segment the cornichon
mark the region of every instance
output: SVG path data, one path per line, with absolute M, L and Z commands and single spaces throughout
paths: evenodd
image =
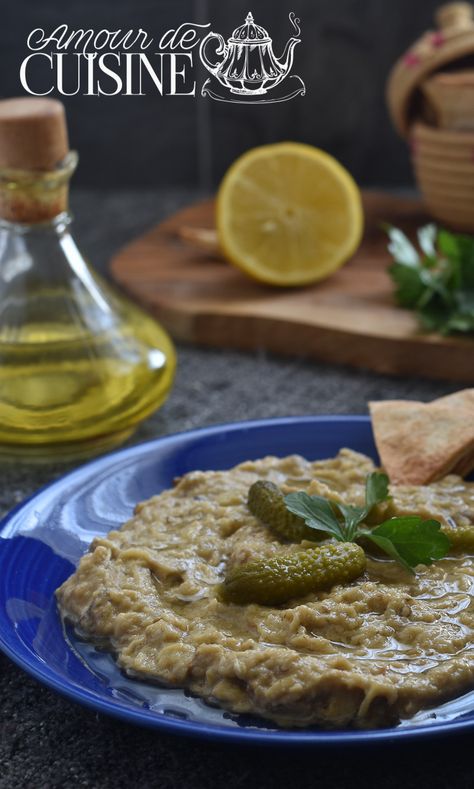
M 365 571 L 366 559 L 363 549 L 354 543 L 335 543 L 321 546 L 248 563 L 231 571 L 220 586 L 218 592 L 222 601 L 240 604 L 257 603 L 263 605 L 277 605 L 298 597 L 302 597 L 312 592 L 328 589 L 337 584 L 345 584 L 359 577 Z
M 314 541 L 321 539 L 324 535 L 306 525 L 303 519 L 289 511 L 286 506 L 284 496 L 278 487 L 270 481 L 261 480 L 256 482 L 250 487 L 248 497 L 248 506 L 251 513 L 281 537 L 293 542 L 299 542 L 304 539 Z

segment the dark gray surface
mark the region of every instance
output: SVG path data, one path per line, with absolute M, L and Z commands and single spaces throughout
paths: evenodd
M 237 748 L 171 737 L 125 725 L 76 706 L 45 689 L 0 654 L 0 789 L 31 787 L 99 787 L 157 787 L 161 789 L 269 787 L 311 787 L 365 789 L 393 789 L 448 788 L 466 789 L 473 786 L 471 737 L 460 737 L 424 745 L 326 752 L 316 751 L 274 751 L 250 748 Z M 180 348 L 177 383 L 167 404 L 138 430 L 132 441 L 138 441 L 178 430 L 230 420 L 294 414 L 337 413 L 365 413 L 367 399 L 397 397 L 429 399 L 452 391 L 455 387 L 438 383 L 395 379 L 297 360 Z M 103 268 L 105 261 L 119 245 L 146 226 L 191 198 L 191 193 L 128 193 L 119 194 L 83 193 L 75 197 L 77 236 L 98 267 Z M 2 473 L 0 506 L 3 513 L 27 495 L 62 472 L 63 468 L 6 468 Z
M 179 0 L 78 0 L 66 4 L 63 0 L 4 0 L 0 28 L 0 97 L 23 94 L 19 76 L 20 63 L 28 53 L 26 42 L 28 34 L 38 26 L 50 34 L 61 23 L 72 29 L 137 29 L 141 27 L 158 41 L 163 32 L 186 21 L 207 22 L 227 39 L 251 8 L 256 21 L 269 31 L 277 57 L 292 34 L 287 14 L 292 10 L 301 18 L 301 42 L 296 48 L 292 73 L 299 74 L 306 83 L 307 95 L 281 104 L 249 106 L 216 102 L 206 98 L 161 96 L 147 86 L 147 96 L 84 96 L 84 81 L 80 94 L 63 97 L 68 111 L 71 142 L 81 152 L 82 164 L 77 181 L 85 186 L 137 186 L 161 184 L 208 185 L 217 181 L 235 156 L 251 146 L 287 138 L 319 145 L 337 156 L 362 184 L 411 184 L 412 178 L 407 146 L 398 139 L 389 122 L 384 95 L 386 78 L 393 63 L 418 36 L 433 24 L 433 12 L 442 0 L 398 0 L 392 3 L 380 0 L 248 0 Z M 65 91 L 74 92 L 76 62 L 71 54 L 67 61 Z M 200 64 L 195 69 L 198 92 L 208 74 Z M 42 63 L 50 79 L 49 65 L 41 58 L 33 63 Z

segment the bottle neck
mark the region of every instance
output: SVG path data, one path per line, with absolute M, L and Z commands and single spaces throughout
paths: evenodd
M 66 232 L 73 219 L 69 211 L 64 210 L 50 218 L 42 221 L 27 222 L 21 221 L 13 221 L 0 216 L 0 230 L 16 236 L 44 235 L 61 236 Z
M 76 152 L 71 151 L 55 169 L 50 171 L 26 171 L 0 168 L 0 220 L 4 226 L 5 222 L 12 226 L 29 226 L 52 225 L 63 216 L 68 217 L 68 205 L 69 181 L 77 165 L 78 159 Z

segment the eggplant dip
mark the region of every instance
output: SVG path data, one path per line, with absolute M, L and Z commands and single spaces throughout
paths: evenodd
M 310 462 L 298 456 L 247 461 L 228 471 L 187 473 L 170 489 L 136 506 L 135 515 L 120 529 L 94 541 L 73 575 L 56 591 L 60 610 L 80 634 L 112 650 L 121 668 L 132 676 L 186 689 L 234 713 L 253 713 L 286 727 L 385 727 L 474 687 L 474 485 L 453 474 L 426 486 L 399 485 L 387 490 L 387 480 L 365 456 L 344 448 L 334 459 Z M 352 527 L 351 542 L 331 532 L 331 511 L 341 530 Z M 391 537 L 387 525 L 398 524 L 401 537 Z M 308 518 L 300 513 L 302 505 L 317 508 Z M 404 523 L 420 529 L 410 535 Z

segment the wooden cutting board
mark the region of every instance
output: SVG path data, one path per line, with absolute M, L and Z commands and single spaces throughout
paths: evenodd
M 387 273 L 388 260 L 386 236 L 379 225 L 388 221 L 412 234 L 427 220 L 419 202 L 368 191 L 363 197 L 366 217 L 366 230 L 363 242 L 355 257 L 327 281 L 301 289 L 277 289 L 255 283 L 218 256 L 183 239 L 183 228 L 214 228 L 214 206 L 212 201 L 202 202 L 177 213 L 121 250 L 112 261 L 111 270 L 116 282 L 159 319 L 175 339 L 205 346 L 254 350 L 262 349 L 281 354 L 295 354 L 334 363 L 341 363 L 387 373 L 474 383 L 474 340 L 466 337 L 445 338 L 421 333 L 413 314 L 396 306 L 393 299 L 393 285 Z

